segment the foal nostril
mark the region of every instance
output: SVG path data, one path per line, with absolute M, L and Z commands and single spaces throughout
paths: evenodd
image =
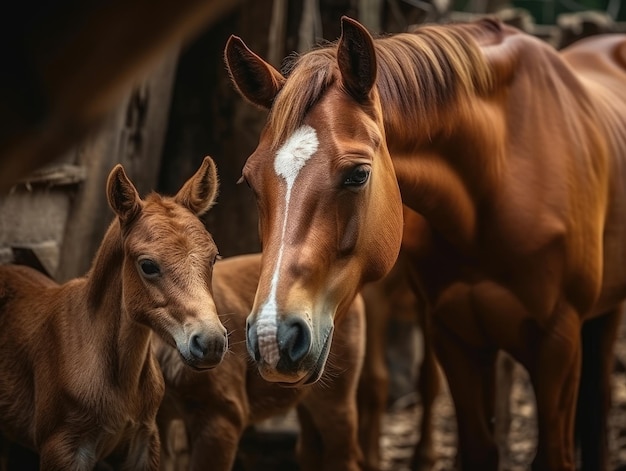
M 285 355 L 292 365 L 296 365 L 306 357 L 310 351 L 312 338 L 310 329 L 305 320 L 299 317 L 293 317 L 280 324 L 278 330 L 279 348 L 282 356 Z
M 195 333 L 191 335 L 189 342 L 189 350 L 192 356 L 197 359 L 204 359 L 208 353 L 209 349 L 209 344 L 210 340 L 208 336 L 204 335 L 201 333 Z

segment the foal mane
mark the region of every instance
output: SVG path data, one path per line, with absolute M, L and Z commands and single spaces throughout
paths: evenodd
M 452 102 L 462 93 L 468 96 L 485 94 L 492 86 L 492 73 L 481 52 L 477 38 L 488 34 L 499 33 L 499 26 L 491 20 L 462 25 L 437 25 L 421 27 L 412 33 L 402 33 L 374 39 L 377 61 L 377 90 L 385 110 L 394 110 L 394 115 L 404 123 L 425 124 L 437 116 L 440 108 Z M 300 126 L 306 114 L 332 83 L 340 80 L 337 64 L 337 41 L 317 48 L 299 56 L 291 56 L 283 69 L 288 78 L 275 100 L 268 119 L 269 126 L 276 131 L 273 143 L 274 149 Z M 393 116 L 385 112 L 385 127 L 394 126 Z

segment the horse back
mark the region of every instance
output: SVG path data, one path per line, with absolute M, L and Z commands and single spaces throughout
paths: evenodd
M 596 112 L 595 119 L 603 134 L 609 167 L 608 200 L 603 237 L 605 252 L 603 270 L 603 286 L 595 311 L 599 313 L 611 308 L 626 297 L 626 255 L 626 181 L 626 35 L 613 34 L 590 37 L 577 42 L 562 51 L 563 58 L 571 67 L 586 87 L 593 101 Z
M 33 378 L 29 375 L 24 375 L 24 371 L 31 371 L 38 357 L 36 345 L 50 345 L 50 339 L 44 335 L 39 343 L 32 340 L 41 334 L 47 315 L 33 315 L 34 312 L 42 312 L 42 306 L 48 304 L 46 300 L 48 289 L 58 286 L 54 281 L 37 271 L 25 266 L 8 265 L 0 267 L 0 374 L 2 378 L 0 385 L 0 430 L 11 439 L 34 446 L 32 435 L 24 432 L 30 430 L 34 419 Z
M 596 110 L 596 116 L 608 142 L 608 151 L 614 156 L 624 156 L 626 150 L 626 35 L 615 34 L 611 35 L 594 36 L 578 41 L 562 51 L 561 55 L 582 82 L 590 96 Z
M 579 73 L 595 73 L 598 80 L 602 80 L 602 76 L 609 78 L 614 77 L 623 80 L 623 77 L 626 72 L 626 35 L 622 34 L 610 34 L 606 35 L 591 36 L 576 42 L 565 48 L 561 52 L 562 57 Z

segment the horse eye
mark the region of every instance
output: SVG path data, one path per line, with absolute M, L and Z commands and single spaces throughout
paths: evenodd
M 160 274 L 160 268 L 158 264 L 152 260 L 148 259 L 141 259 L 138 263 L 141 270 L 144 275 L 150 278 L 154 278 Z
M 348 176 L 344 179 L 343 185 L 349 187 L 359 187 L 365 184 L 369 178 L 370 174 L 370 170 L 369 166 L 364 165 L 360 165 L 351 170 Z

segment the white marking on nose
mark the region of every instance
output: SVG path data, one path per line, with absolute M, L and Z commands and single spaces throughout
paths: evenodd
M 277 320 L 278 310 L 276 296 L 280 267 L 282 260 L 291 191 L 298 174 L 318 148 L 319 143 L 315 129 L 307 125 L 303 125 L 295 131 L 291 137 L 281 146 L 277 152 L 274 163 L 276 174 L 284 179 L 287 185 L 280 246 L 274 273 L 272 277 L 268 299 L 262 307 L 257 320 L 257 336 L 261 355 L 265 362 L 275 368 L 280 356 L 278 346 L 277 335 Z

